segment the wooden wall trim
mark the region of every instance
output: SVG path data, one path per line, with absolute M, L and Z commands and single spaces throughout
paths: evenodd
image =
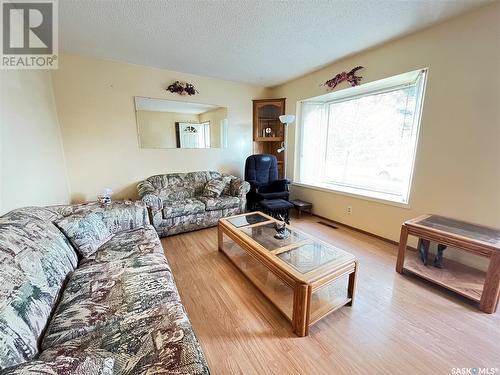
M 346 224 L 341 222 L 324 217 L 313 213 L 311 215 L 316 217 L 319 219 L 344 227 L 363 234 L 376 238 L 394 245 L 399 245 L 399 242 L 389 239 L 386 238 L 364 230 Z

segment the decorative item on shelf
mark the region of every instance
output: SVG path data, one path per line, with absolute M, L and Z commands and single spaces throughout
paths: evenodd
M 265 137 L 272 137 L 272 128 L 268 127 L 263 130 L 264 135 L 263 133 L 264 138 Z
M 199 93 L 195 88 L 193 84 L 182 81 L 175 81 L 174 83 L 168 86 L 166 90 L 172 93 L 176 93 L 183 96 L 187 95 L 191 96 L 196 94 Z
M 288 238 L 290 234 L 290 232 L 286 227 L 287 224 L 289 224 L 289 220 L 287 219 L 285 215 L 279 214 L 277 218 L 282 221 L 281 222 L 276 222 L 275 225 L 275 229 L 277 233 L 274 236 L 274 238 L 282 240 Z
M 359 70 L 364 68 L 362 66 L 358 66 L 347 72 L 341 72 L 331 79 L 325 82 L 322 86 L 327 86 L 328 90 L 329 91 L 333 90 L 336 86 L 342 82 L 346 81 L 350 83 L 352 87 L 359 85 L 362 78 L 362 76 L 357 76 L 356 73 Z
M 102 205 L 106 205 L 110 203 L 111 203 L 111 196 L 113 192 L 112 191 L 110 188 L 105 188 L 102 194 L 98 195 L 98 202 Z

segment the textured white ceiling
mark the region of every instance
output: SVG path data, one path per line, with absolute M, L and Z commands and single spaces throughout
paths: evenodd
M 275 1 L 267 0 L 90 0 L 60 0 L 59 33 L 62 50 L 87 55 L 195 74 L 268 86 L 276 85 L 315 70 L 338 59 L 459 14 L 489 2 L 485 0 L 302 0 Z

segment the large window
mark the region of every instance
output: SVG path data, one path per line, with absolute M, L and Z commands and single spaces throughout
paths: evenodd
M 306 184 L 354 194 L 406 204 L 408 203 L 419 129 L 420 117 L 426 74 L 426 70 L 420 70 L 340 91 L 303 101 L 301 107 L 302 116 L 299 136 L 300 142 L 299 165 L 299 182 Z

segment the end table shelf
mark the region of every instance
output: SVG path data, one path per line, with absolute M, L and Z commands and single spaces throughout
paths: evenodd
M 481 297 L 486 276 L 486 272 L 467 266 L 452 260 L 446 260 L 446 267 L 442 269 L 431 266 L 424 266 L 417 251 L 407 251 L 405 263 L 403 268 L 404 270 L 421 277 L 429 281 L 451 290 L 469 299 L 479 302 Z

